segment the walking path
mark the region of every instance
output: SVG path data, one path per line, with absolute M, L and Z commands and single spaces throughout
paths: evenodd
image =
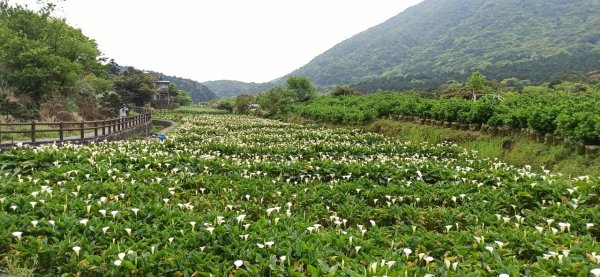
M 51 143 L 55 142 L 59 143 L 64 142 L 78 142 L 82 141 L 80 134 L 74 136 L 64 137 L 64 141 L 58 141 L 57 138 L 44 138 L 36 139 L 36 145 Z M 168 125 L 157 133 L 161 134 L 165 134 L 173 129 L 179 125 L 176 122 L 168 120 L 152 120 L 154 121 L 158 121 L 162 123 L 167 123 L 158 126 Z M 31 140 L 20 141 L 22 140 L 17 140 L 13 141 L 3 141 L 0 144 L 0 148 L 10 147 L 14 144 L 19 143 L 27 144 L 31 144 Z M 91 140 L 95 138 L 95 132 L 89 132 L 84 134 L 84 138 L 83 141 L 87 140 Z
M 171 124 L 157 133 L 161 134 L 165 135 L 168 132 L 175 128 L 178 124 L 176 122 L 168 120 L 153 120 L 155 121 L 159 121 L 168 123 Z

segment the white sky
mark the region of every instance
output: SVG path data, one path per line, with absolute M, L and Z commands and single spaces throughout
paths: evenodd
M 117 63 L 200 81 L 227 79 L 249 82 L 266 82 L 282 76 L 304 65 L 339 42 L 382 22 L 423 0 L 169 0 L 67 0 L 59 4 L 62 8 L 58 15 L 66 18 L 68 23 L 83 30 L 84 34 L 95 40 L 106 57 L 115 59 Z M 11 0 L 15 3 L 24 3 L 34 0 Z

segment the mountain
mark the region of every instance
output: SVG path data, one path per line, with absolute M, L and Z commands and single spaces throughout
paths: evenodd
M 500 80 L 511 77 L 540 82 L 560 79 L 573 72 L 587 72 L 600 69 L 600 0 L 425 0 L 383 23 L 347 39 L 317 57 L 301 68 L 289 74 L 306 76 L 318 86 L 353 84 L 360 89 L 370 91 L 380 88 L 391 89 L 425 89 L 434 88 L 451 79 L 463 80 L 472 72 L 478 70 L 489 78 Z
M 195 103 L 202 102 L 207 102 L 218 97 L 213 91 L 206 86 L 199 82 L 193 80 L 177 77 L 164 75 L 160 75 L 160 79 L 165 81 L 169 81 L 174 84 L 179 88 L 187 92 L 191 95 L 192 99 Z
M 211 90 L 215 92 L 218 97 L 223 98 L 227 98 L 234 97 L 240 94 L 247 94 L 254 95 L 260 92 L 265 91 L 277 85 L 273 83 L 247 83 L 238 81 L 226 80 L 218 80 L 216 81 L 209 81 L 202 83 Z

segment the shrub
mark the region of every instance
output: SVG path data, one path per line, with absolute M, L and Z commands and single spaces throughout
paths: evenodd
M 562 136 L 566 137 L 573 140 L 587 144 L 600 144 L 600 116 L 598 113 L 586 111 L 582 111 L 571 114 L 563 113 L 557 117 L 557 133 Z
M 336 87 L 331 93 L 331 95 L 335 97 L 342 96 L 347 96 L 351 95 L 358 96 L 364 95 L 362 93 L 357 90 L 354 89 L 354 88 L 347 86 L 336 86 Z
M 255 101 L 255 97 L 251 95 L 243 94 L 242 94 L 235 97 L 235 111 L 240 114 L 246 114 L 248 110 L 250 105 Z
M 232 99 L 220 99 L 216 104 L 215 108 L 220 110 L 224 110 L 229 112 L 233 112 L 234 108 L 234 100 Z
M 530 108 L 530 115 L 528 119 L 528 126 L 533 129 L 539 132 L 544 133 L 554 133 L 556 129 L 556 119 L 560 112 L 560 107 L 552 105 L 539 104 Z

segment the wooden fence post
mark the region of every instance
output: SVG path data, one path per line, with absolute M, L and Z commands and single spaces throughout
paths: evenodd
M 93 138 L 98 139 L 116 133 L 121 133 L 125 131 L 139 127 L 147 127 L 146 124 L 150 123 L 152 119 L 152 112 L 144 109 L 138 109 L 138 115 L 121 118 L 115 118 L 106 120 L 94 121 L 66 122 L 62 121 L 50 123 L 42 123 L 41 126 L 49 126 L 49 130 L 42 128 L 40 132 L 58 132 L 59 136 L 58 140 L 54 139 L 44 139 L 43 142 L 65 142 L 65 131 L 69 135 L 70 130 L 75 131 L 79 130 L 79 136 L 81 140 L 86 140 L 86 130 L 94 131 Z M 11 139 L 5 142 L 12 141 L 12 145 L 15 143 L 13 133 L 19 133 L 30 134 L 31 143 L 37 143 L 37 130 L 39 123 L 33 119 L 30 123 L 22 122 L 23 123 L 5 124 L 0 123 L 0 144 L 5 141 L 2 134 L 11 134 Z M 31 131 L 25 131 L 17 127 L 29 125 Z M 16 126 L 18 131 L 11 131 L 13 127 L 8 127 L 9 131 L 6 131 L 6 126 Z M 70 127 L 79 125 L 79 128 Z
M 60 141 L 63 141 L 64 139 L 64 125 L 63 121 L 60 121 L 59 126 L 59 137 Z
M 31 123 L 31 142 L 34 143 L 36 142 L 36 134 L 35 136 L 36 130 L 36 123 L 34 119 Z
M 84 127 L 85 129 L 85 124 L 83 120 L 82 120 L 80 124 L 80 138 L 82 141 L 85 137 L 85 132 Z

